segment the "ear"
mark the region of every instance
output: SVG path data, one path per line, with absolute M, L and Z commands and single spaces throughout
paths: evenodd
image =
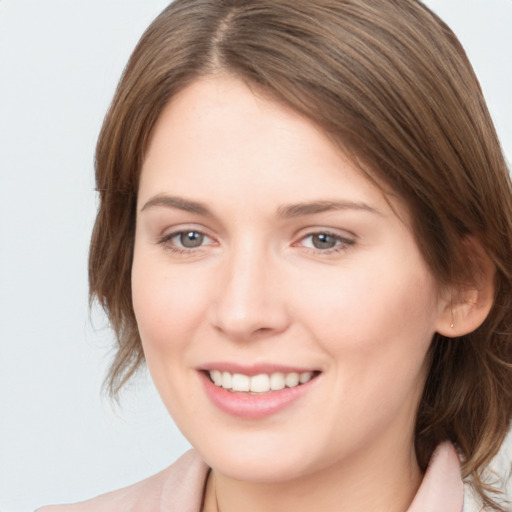
M 472 272 L 471 282 L 451 285 L 444 290 L 442 303 L 436 331 L 446 337 L 459 337 L 473 332 L 484 322 L 490 311 L 494 302 L 495 292 L 495 266 L 483 248 L 480 242 L 473 237 L 468 237 L 464 243 L 467 254 L 467 260 Z

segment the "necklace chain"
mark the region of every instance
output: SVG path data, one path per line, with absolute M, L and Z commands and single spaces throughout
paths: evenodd
M 218 502 L 217 492 L 216 479 L 214 475 L 214 492 L 216 508 L 216 512 L 220 512 L 220 510 Z

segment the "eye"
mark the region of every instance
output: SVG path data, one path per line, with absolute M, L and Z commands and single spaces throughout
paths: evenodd
M 354 240 L 329 232 L 318 232 L 316 233 L 310 233 L 302 238 L 297 245 L 310 249 L 322 252 L 333 252 L 345 249 L 355 243 Z
M 159 242 L 165 245 L 171 250 L 178 252 L 184 252 L 189 251 L 203 247 L 204 245 L 213 243 L 214 241 L 203 232 L 195 230 L 181 230 L 183 231 L 174 232 L 161 238 Z
M 179 233 L 174 236 L 172 240 L 173 240 L 184 248 L 191 249 L 199 247 L 203 244 L 205 238 L 205 234 L 195 231 L 185 231 Z
M 317 249 L 331 249 L 338 245 L 339 241 L 339 237 L 337 237 L 327 233 L 319 233 L 317 234 L 309 235 L 308 239 L 309 238 L 313 247 Z

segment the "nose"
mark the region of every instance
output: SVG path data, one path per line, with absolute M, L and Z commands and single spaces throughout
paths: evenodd
M 283 291 L 283 276 L 276 267 L 271 258 L 256 250 L 253 245 L 249 244 L 232 253 L 223 263 L 222 271 L 218 274 L 216 297 L 212 305 L 212 322 L 215 329 L 223 333 L 223 335 L 235 341 L 241 341 L 264 337 L 270 337 L 281 333 L 286 330 L 290 322 L 285 295 Z

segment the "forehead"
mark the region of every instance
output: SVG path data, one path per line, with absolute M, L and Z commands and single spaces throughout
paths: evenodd
M 155 126 L 143 165 L 138 198 L 147 200 L 150 196 L 165 193 L 185 195 L 193 199 L 228 200 L 233 205 L 247 206 L 257 197 L 262 201 L 291 203 L 321 199 L 344 199 L 377 203 L 384 209 L 389 210 L 389 199 L 315 124 L 289 108 L 264 96 L 238 79 L 226 76 L 215 76 L 198 80 L 180 92 L 166 105 Z
M 322 132 L 312 123 L 292 110 L 266 97 L 259 91 L 232 77 L 221 75 L 214 75 L 194 82 L 172 98 L 163 110 L 155 126 L 144 164 L 145 168 L 153 163 L 158 153 L 160 157 L 165 145 L 169 151 L 177 146 L 181 149 L 189 149 L 187 158 L 201 158 L 200 150 L 225 162 L 245 158 L 248 151 L 254 151 L 254 155 L 261 159 L 272 152 L 273 159 L 290 149 L 297 155 L 306 151 L 300 151 L 305 143 L 311 158 L 338 159 L 344 157 L 340 151 L 335 155 L 334 147 L 330 144 Z M 203 166 L 208 163 L 203 161 Z

